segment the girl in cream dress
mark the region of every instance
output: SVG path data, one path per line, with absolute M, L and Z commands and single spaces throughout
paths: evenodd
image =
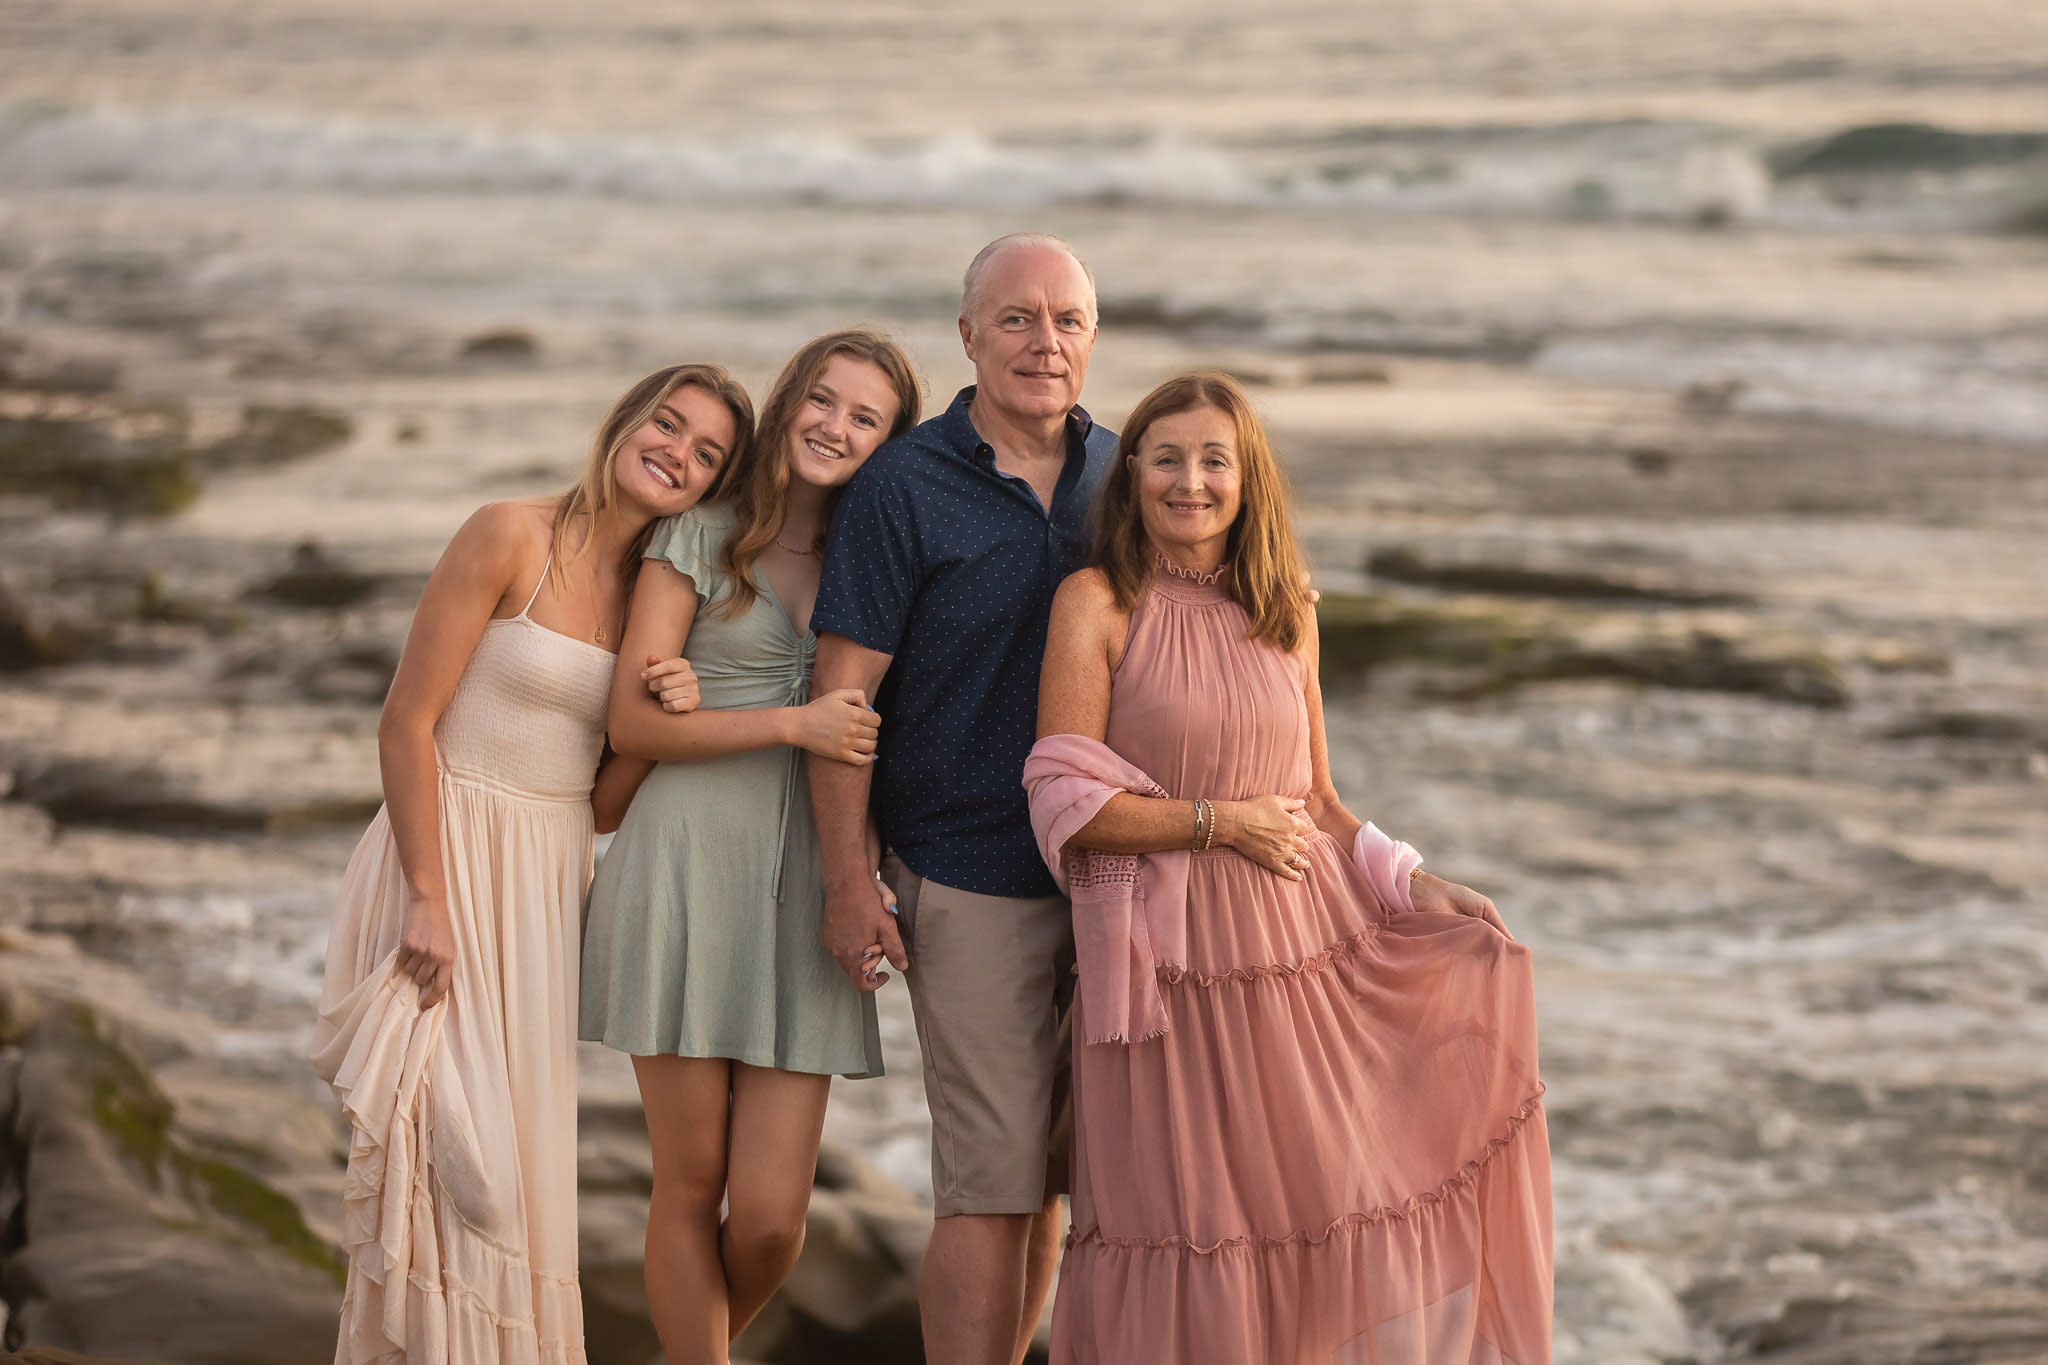
M 650 375 L 620 398 L 601 427 L 584 480 L 557 500 L 486 505 L 456 534 L 425 589 L 378 727 L 385 802 L 350 861 L 333 923 L 313 1060 L 338 1095 L 351 1127 L 343 1238 L 348 1267 L 336 1361 L 454 1365 L 558 1365 L 585 1360 L 577 1273 L 575 1033 L 579 911 L 598 827 L 613 828 L 648 765 L 617 759 L 600 769 L 607 702 L 631 579 L 652 523 L 710 496 L 752 440 L 752 408 L 743 390 L 715 365 L 681 365 Z

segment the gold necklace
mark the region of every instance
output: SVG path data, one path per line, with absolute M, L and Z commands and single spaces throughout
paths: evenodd
M 819 553 L 815 548 L 799 549 L 787 545 L 778 538 L 773 538 L 773 543 L 779 548 L 790 554 L 806 557 L 816 557 Z

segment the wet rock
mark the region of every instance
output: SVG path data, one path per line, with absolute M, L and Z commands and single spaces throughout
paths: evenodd
M 1883 731 L 1886 738 L 1897 739 L 1929 738 L 1994 741 L 2027 745 L 2048 743 L 2048 718 L 1984 710 L 1933 710 L 1909 716 Z
M 359 823 L 373 816 L 379 803 L 367 797 L 335 797 L 310 800 L 216 799 L 180 788 L 153 766 L 88 759 L 59 758 L 29 766 L 15 774 L 13 798 L 39 807 L 58 825 L 191 833 L 235 833 L 277 831 L 323 825 Z
M 1179 334 L 1226 333 L 1262 330 L 1267 320 L 1257 311 L 1214 304 L 1190 303 L 1153 294 L 1105 298 L 1099 304 L 1099 320 L 1102 325 L 1120 328 L 1164 331 Z
M 1748 594 L 1690 584 L 1679 574 L 1642 569 L 1604 568 L 1554 568 L 1521 563 L 1429 557 L 1403 546 L 1375 552 L 1367 559 L 1367 573 L 1378 579 L 1464 592 L 1601 601 L 1698 606 L 1751 605 L 1755 599 Z
M 18 1173 L 23 1202 L 8 1231 L 0 1277 L 10 1307 L 9 1340 L 100 1355 L 171 1360 L 187 1365 L 251 1365 L 330 1360 L 343 1265 L 338 1253 L 264 1170 L 306 1162 L 306 1152 L 272 1143 L 268 1111 L 283 1103 L 317 1129 L 328 1123 L 309 1102 L 267 1097 L 262 1119 L 225 1142 L 217 1125 L 188 1126 L 182 1096 L 211 1086 L 219 1110 L 234 1113 L 243 1087 L 193 1051 L 193 1038 L 128 1017 L 105 998 L 125 992 L 133 1006 L 140 988 L 113 969 L 73 962 L 13 939 L 0 957 L 0 981 L 10 991 L 39 997 L 40 1017 L 6 1061 L 15 1101 L 0 1124 L 0 1164 Z M 160 1078 L 168 1065 L 187 1071 L 175 1091 Z
M 310 456 L 346 441 L 353 434 L 353 423 L 341 414 L 309 405 L 276 406 L 252 405 L 244 409 L 240 429 L 204 448 L 199 457 L 206 468 L 239 468 L 271 466 Z
M 1632 472 L 1647 476 L 1660 476 L 1670 473 L 1675 458 L 1670 450 L 1653 447 L 1640 447 L 1627 452 L 1627 459 Z
M 1693 382 L 1685 386 L 1678 396 L 1678 405 L 1681 411 L 1690 416 L 1702 418 L 1713 418 L 1725 416 L 1732 412 L 1749 385 L 1742 378 L 1728 378 L 1723 380 Z
M 1757 695 L 1827 710 L 1846 707 L 1852 698 L 1849 687 L 1831 659 L 1817 649 L 1760 650 L 1741 640 L 1697 629 L 1678 641 L 1653 640 L 1619 648 L 1586 648 L 1568 644 L 1534 649 L 1522 658 L 1502 662 L 1483 682 L 1453 689 L 1450 695 L 1470 699 L 1533 682 L 1609 678 L 1678 689 Z
M 530 364 L 538 358 L 540 349 L 537 339 L 527 330 L 515 328 L 504 328 L 484 332 L 465 339 L 458 353 L 463 361 L 486 364 L 509 365 Z
M 1663 627 L 1656 621 L 1576 617 L 1544 608 L 1517 609 L 1507 604 L 1400 604 L 1384 597 L 1329 592 L 1318 606 L 1323 677 L 1356 680 L 1393 663 L 1419 664 L 1438 671 L 1421 690 L 1427 694 L 1470 701 L 1531 683 L 1583 679 L 1615 679 L 1677 689 L 1752 694 L 1808 706 L 1838 708 L 1848 705 L 1852 692 L 1834 661 L 1816 645 L 1802 641 L 1752 638 L 1731 628 Z
M 307 540 L 294 547 L 291 564 L 285 571 L 250 590 L 247 596 L 304 608 L 333 609 L 355 605 L 373 596 L 382 584 L 378 577 L 351 569 L 334 558 L 317 541 Z
M 0 675 L 71 662 L 82 652 L 84 641 L 73 631 L 40 623 L 32 619 L 13 595 L 0 585 Z
M 1220 371 L 1246 387 L 1308 387 L 1330 385 L 1387 385 L 1393 382 L 1392 370 L 1386 364 L 1369 358 L 1336 356 L 1292 361 L 1278 359 L 1269 364 L 1234 364 L 1220 367 Z
M 109 407 L 73 415 L 0 415 L 0 493 L 41 498 L 59 507 L 106 511 L 119 515 L 164 515 L 187 506 L 199 494 L 199 479 L 185 441 L 187 419 L 182 409 L 167 406 L 149 409 Z
M 353 429 L 345 417 L 311 406 L 250 406 L 235 432 L 197 449 L 189 444 L 190 416 L 184 406 L 93 395 L 9 390 L 0 406 L 0 493 L 39 498 L 62 508 L 102 511 L 120 515 L 166 515 L 185 508 L 198 496 L 207 472 L 278 464 L 310 455 L 345 440 Z

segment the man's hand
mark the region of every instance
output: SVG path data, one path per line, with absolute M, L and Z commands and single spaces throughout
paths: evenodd
M 828 885 L 821 923 L 821 936 L 825 946 L 858 990 L 872 992 L 891 979 L 888 973 L 879 970 L 883 960 L 900 970 L 908 969 L 908 957 L 897 928 L 893 893 L 878 878 L 841 886 Z

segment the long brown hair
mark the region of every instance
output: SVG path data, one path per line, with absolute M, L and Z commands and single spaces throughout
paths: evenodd
M 755 430 L 753 406 L 747 394 L 723 367 L 706 363 L 671 365 L 640 380 L 617 399 L 598 429 L 581 480 L 558 497 L 552 519 L 550 577 L 559 576 L 563 565 L 579 551 L 569 545 L 570 530 L 577 520 L 592 521 L 616 500 L 615 461 L 626 439 L 652 419 L 676 389 L 692 385 L 724 403 L 734 419 L 735 431 L 733 446 L 702 500 L 709 501 L 717 497 L 732 475 L 749 457 Z M 651 522 L 625 551 L 618 568 L 629 593 L 637 577 L 639 564 L 657 523 Z
M 1155 553 L 1144 530 L 1137 496 L 1137 454 L 1148 429 L 1160 419 L 1207 405 L 1232 418 L 1240 463 L 1241 506 L 1229 532 L 1226 553 L 1231 569 L 1224 579 L 1227 591 L 1249 617 L 1248 637 L 1290 652 L 1302 645 L 1309 603 L 1303 562 L 1289 522 L 1287 483 L 1265 432 L 1245 393 L 1232 379 L 1217 373 L 1194 373 L 1173 378 L 1146 395 L 1128 417 L 1117 446 L 1118 466 L 1109 476 L 1100 495 L 1091 563 L 1105 575 L 1120 611 L 1130 612 L 1155 574 Z
M 783 517 L 790 476 L 785 448 L 790 426 L 832 357 L 842 354 L 877 367 L 891 384 L 899 406 L 885 440 L 897 436 L 920 420 L 921 396 L 917 377 L 905 353 L 889 338 L 869 329 L 849 329 L 821 335 L 797 351 L 784 366 L 763 407 L 758 427 L 760 437 L 748 462 L 727 485 L 727 499 L 735 509 L 734 525 L 719 554 L 731 586 L 714 609 L 729 620 L 749 609 L 760 591 L 751 571 L 759 555 L 774 541 Z M 827 497 L 815 547 L 821 548 L 841 491 L 835 488 Z

